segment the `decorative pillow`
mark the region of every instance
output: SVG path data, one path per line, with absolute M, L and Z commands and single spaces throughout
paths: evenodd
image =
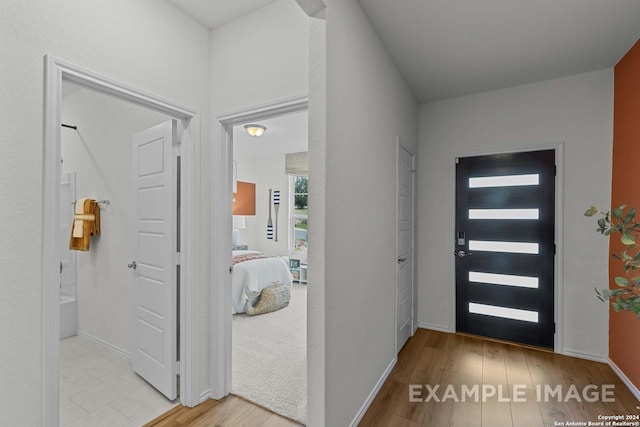
M 288 306 L 290 299 L 290 288 L 278 282 L 274 282 L 274 284 L 263 289 L 262 292 L 245 290 L 248 298 L 244 308 L 247 315 L 256 315 L 275 311 Z M 251 305 L 251 301 L 259 295 L 259 298 L 254 307 Z

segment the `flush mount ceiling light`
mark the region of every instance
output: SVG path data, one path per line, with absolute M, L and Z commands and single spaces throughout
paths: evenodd
M 244 126 L 244 127 L 249 135 L 254 137 L 258 137 L 263 135 L 266 130 L 266 127 L 262 125 L 256 124 L 248 124 Z

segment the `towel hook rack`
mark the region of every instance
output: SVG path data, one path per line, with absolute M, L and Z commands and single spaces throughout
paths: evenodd
M 102 205 L 109 206 L 111 202 L 107 199 L 102 199 L 104 200 L 98 200 L 97 203 Z M 74 202 L 69 203 L 72 205 L 73 205 L 76 203 Z

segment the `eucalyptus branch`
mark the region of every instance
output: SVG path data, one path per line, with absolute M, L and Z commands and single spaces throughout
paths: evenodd
M 614 233 L 619 233 L 621 243 L 626 247 L 620 254 L 612 253 L 613 258 L 623 262 L 626 274 L 640 268 L 640 244 L 636 241 L 640 233 L 640 223 L 635 221 L 636 208 L 629 209 L 625 214 L 626 204 L 603 213 L 596 206 L 591 206 L 583 215 L 590 217 L 599 214 L 597 221 L 598 227 L 595 231 L 607 237 Z M 640 320 L 640 276 L 630 278 L 624 277 L 615 277 L 614 282 L 617 287 L 612 289 L 595 289 L 597 297 L 603 302 L 609 300 L 614 311 L 632 311 Z

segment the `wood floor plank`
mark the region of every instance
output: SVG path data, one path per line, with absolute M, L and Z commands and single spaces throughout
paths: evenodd
M 500 426 L 523 427 L 554 426 L 557 421 L 597 421 L 598 415 L 639 414 L 640 404 L 608 365 L 518 346 L 467 336 L 419 329 L 399 354 L 397 363 L 359 424 L 364 427 L 426 426 L 431 427 L 463 426 L 468 427 L 493 427 Z M 150 423 L 145 427 L 234 427 L 238 426 L 263 427 L 292 427 L 298 424 L 235 396 L 229 396 L 218 401 L 210 400 L 194 408 L 177 407 Z M 578 388 L 591 384 L 600 387 L 604 384 L 613 384 L 615 388 L 615 402 L 558 401 L 553 399 L 539 401 L 538 388 L 561 386 L 564 392 L 573 384 Z M 484 402 L 475 398 L 481 398 L 481 388 L 483 384 L 506 387 L 501 396 L 509 401 L 500 401 L 497 396 Z M 460 401 L 462 386 L 479 388 L 479 394 L 470 396 L 466 402 L 457 402 L 453 399 L 444 399 L 445 391 L 450 386 Z M 524 402 L 514 402 L 513 385 L 526 386 Z M 410 385 L 418 386 L 419 401 L 410 402 Z M 438 388 L 435 399 L 425 401 L 429 393 L 424 389 L 425 385 Z
M 482 404 L 482 427 L 513 427 L 511 412 L 511 408 L 509 404 L 502 403 L 495 401 L 488 401 Z
M 452 411 L 452 416 L 450 422 L 451 427 L 482 427 L 482 407 L 481 403 L 469 402 L 460 403 L 454 403 Z
M 419 422 L 424 426 L 442 427 L 455 426 L 477 426 L 486 427 L 505 426 L 522 427 L 553 426 L 557 421 L 586 420 L 596 421 L 599 414 L 636 414 L 640 404 L 609 367 L 605 364 L 560 355 L 547 351 L 483 339 L 473 336 L 418 330 L 399 355 L 397 364 L 362 420 L 360 426 L 395 425 L 410 425 Z M 408 384 L 427 384 L 432 387 L 439 385 L 439 398 L 449 384 L 460 395 L 462 385 L 469 387 L 486 385 L 503 386 L 502 403 L 497 396 L 485 402 L 422 402 L 412 406 L 408 404 Z M 614 384 L 616 401 L 611 403 L 563 401 L 538 401 L 537 387 L 561 387 L 565 393 L 573 385 L 582 391 L 582 386 L 590 385 Z M 524 392 L 524 402 L 514 402 L 514 386 L 518 386 L 519 393 Z M 423 389 L 422 399 L 428 394 Z
M 300 424 L 282 417 L 254 404 L 236 396 L 231 395 L 219 400 L 208 400 L 193 408 L 179 406 L 146 424 L 145 427 L 243 427 L 298 427 Z
M 496 391 L 496 395 L 489 398 L 489 402 L 496 402 L 501 397 L 509 397 L 510 395 L 507 379 L 506 367 L 505 364 L 503 344 L 485 342 L 483 348 L 484 350 L 483 355 L 482 384 L 488 386 L 493 387 L 490 392 Z
M 519 401 L 520 394 L 518 392 L 518 401 L 514 401 L 510 403 L 511 410 L 512 424 L 513 426 L 532 427 L 542 426 L 544 423 L 539 405 L 537 402 L 535 388 L 531 385 L 526 389 L 524 391 L 524 402 Z

